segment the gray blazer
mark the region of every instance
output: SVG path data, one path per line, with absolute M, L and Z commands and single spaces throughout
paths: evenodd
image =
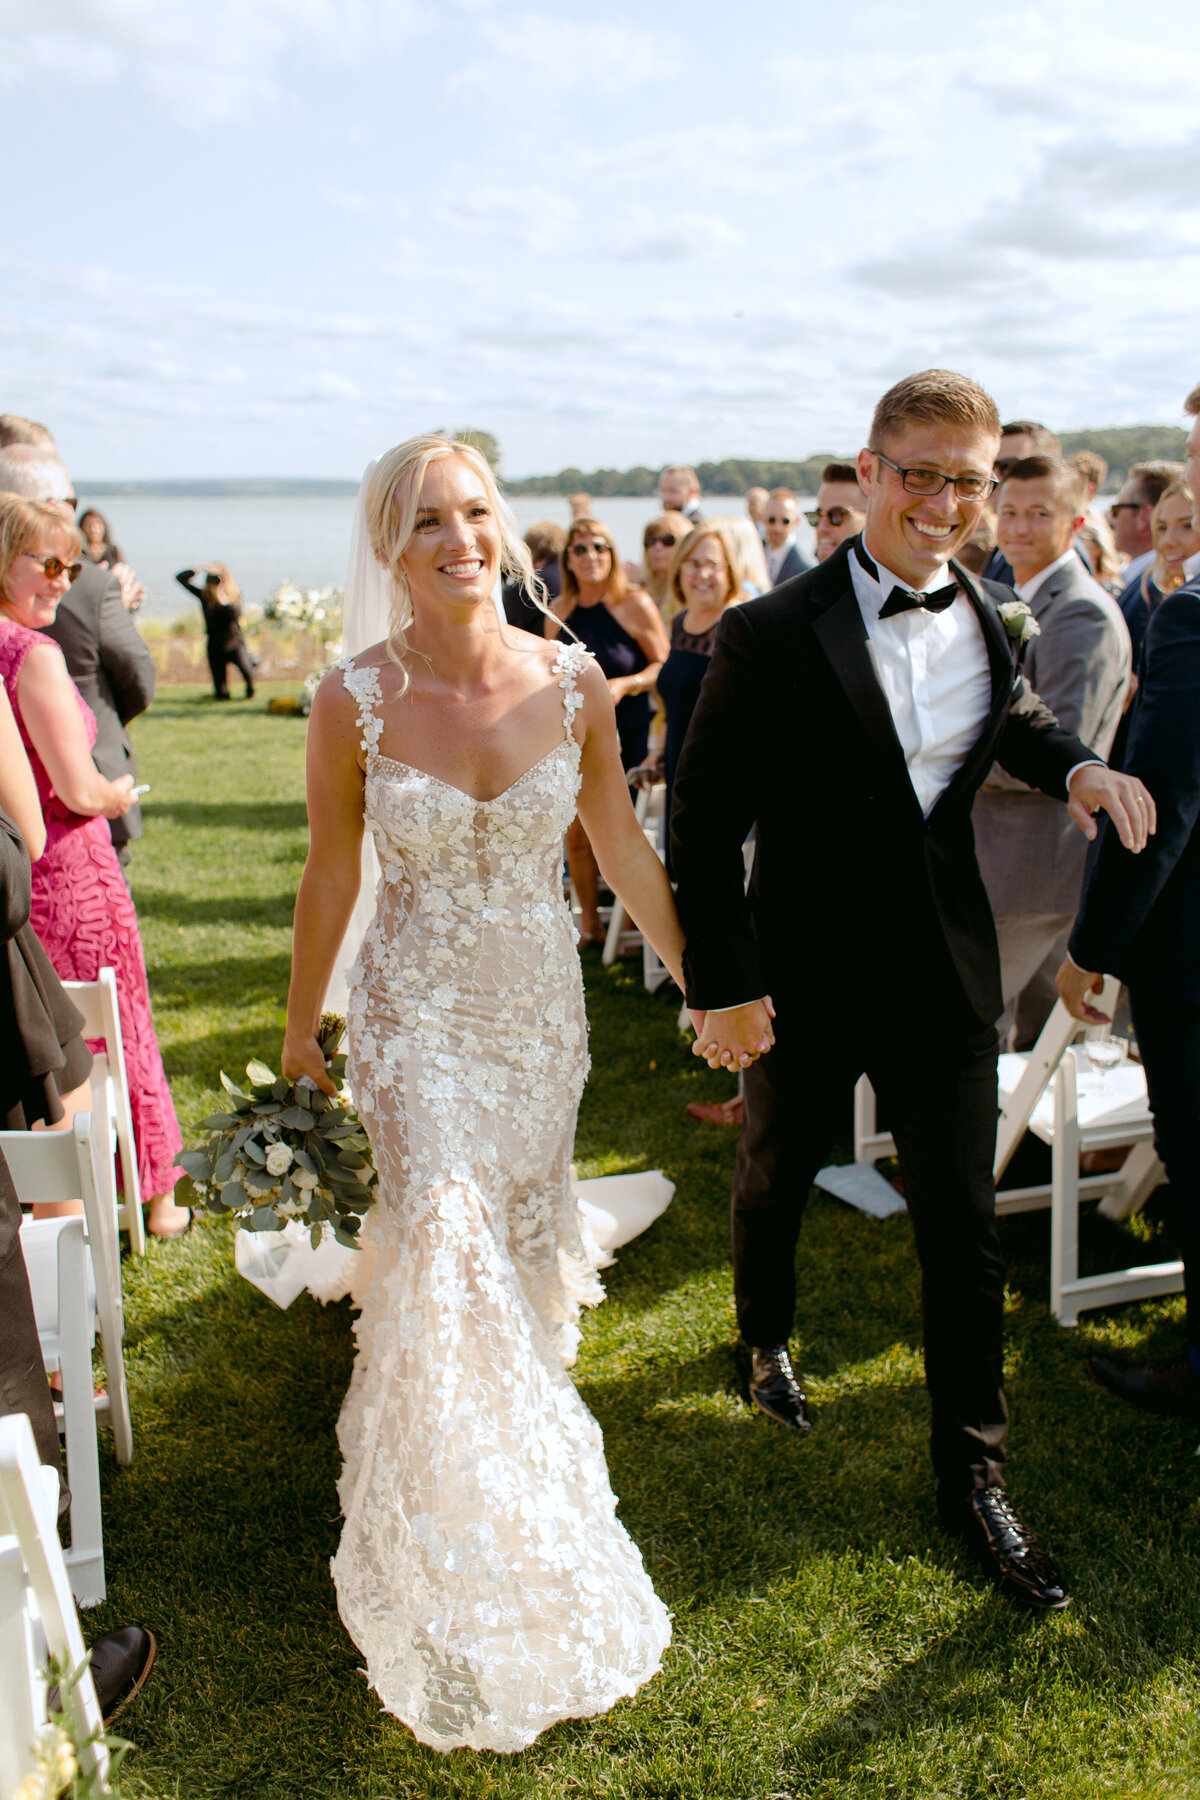
M 1115 601 L 1097 583 L 1076 555 L 1069 563 L 1049 576 L 1035 594 L 1030 607 L 1042 631 L 1027 644 L 1022 673 L 1060 722 L 1104 759 L 1111 747 L 1132 673 L 1129 631 Z M 1088 843 L 1070 818 L 1065 805 L 1022 784 L 995 765 L 975 800 L 973 818 L 979 864 L 994 914 L 1073 914 L 1078 907 Z
M 156 687 L 153 660 L 122 601 L 119 580 L 108 569 L 85 560 L 82 571 L 60 603 L 54 620 L 44 631 L 61 646 L 70 675 L 97 719 L 97 735 L 92 757 L 99 771 L 110 780 L 138 772 L 126 724 L 149 707 Z M 135 804 L 123 818 L 110 821 L 114 843 L 118 846 L 142 835 L 141 808 Z

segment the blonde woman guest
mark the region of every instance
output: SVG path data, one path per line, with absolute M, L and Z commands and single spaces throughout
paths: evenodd
M 568 623 L 575 638 L 594 655 L 614 703 L 622 766 L 629 771 L 646 759 L 652 709 L 650 694 L 669 649 L 666 628 L 650 596 L 643 589 L 629 586 L 608 528 L 593 518 L 576 519 L 569 529 L 563 557 L 563 591 L 547 624 L 547 636 L 559 636 L 556 620 Z M 567 854 L 571 877 L 581 909 L 581 946 L 603 942 L 604 932 L 598 909 L 599 870 L 583 824 L 576 817 L 567 833 Z
M 733 571 L 738 582 L 742 598 L 754 598 L 767 591 L 771 585 L 763 543 L 752 521 L 748 518 L 729 516 L 713 521 L 723 527 L 722 541 L 733 561 Z
M 1200 537 L 1193 525 L 1193 496 L 1190 488 L 1182 481 L 1174 481 L 1162 494 L 1152 514 L 1151 529 L 1155 555 L 1153 563 L 1142 575 L 1142 597 L 1150 604 L 1151 587 L 1157 590 L 1156 599 L 1173 592 L 1187 580 L 1184 564 L 1200 551 Z
M 626 573 L 632 585 L 640 585 L 650 596 L 665 622 L 669 623 L 678 605 L 670 585 L 670 572 L 676 549 L 693 527 L 683 514 L 676 512 L 663 512 L 648 521 L 643 532 L 643 557 L 641 566 L 627 564 Z
M 599 1430 L 565 1372 L 578 1344 L 578 1305 L 601 1298 L 569 1178 L 576 1110 L 586 1070 L 586 1022 L 570 917 L 557 893 L 563 831 L 578 809 L 616 890 L 673 973 L 681 974 L 682 941 L 666 876 L 637 824 L 624 775 L 610 689 L 593 660 L 565 636 L 554 644 L 500 623 L 492 598 L 501 573 L 532 584 L 532 565 L 485 461 L 472 446 L 426 435 L 385 453 L 362 486 L 358 527 L 390 591 L 391 634 L 325 677 L 313 705 L 308 744 L 310 847 L 297 901 L 283 1073 L 333 1091 L 315 1035 L 325 993 L 357 894 L 364 823 L 372 830 L 382 863 L 377 908 L 350 978 L 348 1071 L 380 1176 L 367 1233 L 376 1258 L 357 1329 L 358 1359 L 338 1428 L 346 1464 L 338 1487 L 346 1520 L 333 1566 L 340 1611 L 383 1706 L 433 1748 L 518 1752 L 560 1719 L 599 1715 L 654 1676 L 670 1636 L 669 1622 L 636 1548 L 617 1519 Z
M 173 1165 L 182 1140 L 155 1036 L 136 913 L 114 849 L 107 820 L 123 816 L 133 801 L 133 780 L 128 774 L 111 782 L 97 770 L 90 751 L 96 735 L 95 718 L 69 677 L 60 647 L 44 635 L 79 564 L 80 533 L 54 504 L 0 495 L 0 672 L 35 779 L 46 829 L 46 849 L 33 868 L 31 923 L 60 979 L 95 980 L 101 965 L 115 970 L 142 1192 L 150 1201 L 149 1231 L 164 1238 L 178 1235 L 190 1222 L 189 1210 L 174 1206 L 171 1193 L 182 1172 Z

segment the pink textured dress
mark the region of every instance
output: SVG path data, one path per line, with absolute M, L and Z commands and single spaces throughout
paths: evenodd
M 113 849 L 107 818 L 75 815 L 59 800 L 25 728 L 18 697 L 19 672 L 30 649 L 49 642 L 43 635 L 0 617 L 0 670 L 34 774 L 47 832 L 46 852 L 33 866 L 31 923 L 60 980 L 94 980 L 103 965 L 114 969 L 143 1199 L 171 1191 L 182 1172 L 173 1162 L 182 1140 L 153 1027 L 147 978 L 135 907 Z M 96 736 L 95 717 L 77 691 L 76 696 L 91 744 Z M 95 1040 L 89 1046 L 97 1051 L 104 1047 Z

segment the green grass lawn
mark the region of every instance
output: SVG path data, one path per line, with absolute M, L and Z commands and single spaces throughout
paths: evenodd
M 643 993 L 638 966 L 607 971 L 587 966 L 594 1070 L 580 1116 L 576 1158 L 584 1176 L 661 1165 L 678 1186 L 673 1209 L 607 1273 L 608 1301 L 587 1319 L 576 1381 L 603 1428 L 619 1507 L 675 1620 L 675 1641 L 659 1678 L 601 1720 L 558 1726 L 521 1756 L 431 1753 L 377 1709 L 337 1615 L 328 1564 L 339 1533 L 334 1425 L 353 1359 L 349 1309 L 301 1299 L 283 1314 L 234 1274 L 231 1232 L 217 1221 L 125 1268 L 136 1460 L 120 1471 L 101 1433 L 109 1602 L 85 1618 L 87 1635 L 134 1620 L 153 1628 L 161 1650 L 152 1686 L 119 1723 L 139 1748 L 126 1764 L 125 1789 L 139 1795 L 424 1800 L 597 1796 L 687 1800 L 903 1800 L 1199 1796 L 1200 1515 L 1195 1430 L 1130 1414 L 1089 1386 L 1081 1357 L 1093 1345 L 1161 1352 L 1180 1341 L 1179 1300 L 1124 1307 L 1065 1332 L 1048 1317 L 1046 1214 L 1007 1220 L 1011 1485 L 1020 1507 L 1049 1540 L 1072 1583 L 1076 1603 L 1061 1617 L 1032 1619 L 999 1599 L 935 1524 L 921 1365 L 917 1268 L 905 1218 L 880 1223 L 814 1196 L 802 1241 L 796 1358 L 815 1403 L 817 1427 L 802 1447 L 750 1414 L 738 1396 L 726 1233 L 733 1136 L 685 1120 L 687 1099 L 726 1096 L 729 1084 L 688 1055 L 670 1004 Z M 220 1068 L 239 1074 L 252 1053 L 276 1062 L 282 1036 L 292 901 L 305 850 L 302 720 L 268 716 L 262 700 L 216 707 L 196 689 L 166 689 L 136 729 L 143 778 L 154 783 L 133 871 L 161 1043 L 187 1140 L 215 1100 Z M 1083 1241 L 1092 1258 L 1112 1257 L 1127 1230 L 1085 1220 Z

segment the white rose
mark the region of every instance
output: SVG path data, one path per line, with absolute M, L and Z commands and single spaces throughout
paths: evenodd
M 297 1166 L 292 1172 L 292 1179 L 295 1186 L 299 1189 L 307 1190 L 316 1189 L 318 1182 L 318 1178 L 316 1174 Z
M 266 1154 L 266 1169 L 272 1175 L 278 1177 L 285 1175 L 291 1167 L 293 1159 L 292 1150 L 285 1144 L 276 1142 Z

